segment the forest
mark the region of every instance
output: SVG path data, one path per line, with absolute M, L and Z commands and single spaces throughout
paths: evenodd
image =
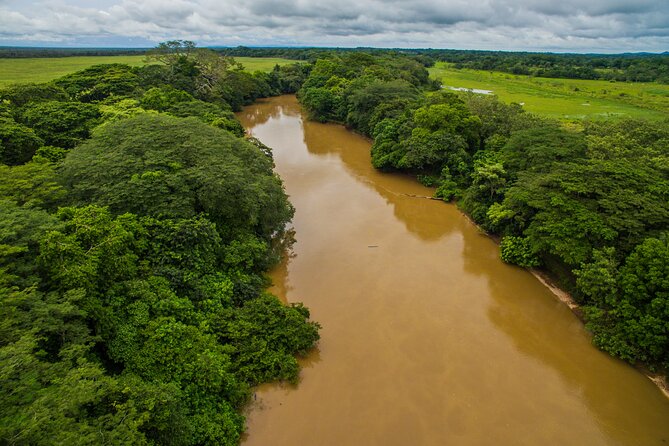
M 669 54 L 640 53 L 632 54 L 570 54 L 494 51 L 436 49 L 322 48 L 260 48 L 236 47 L 217 50 L 228 56 L 277 57 L 314 61 L 318 59 L 335 55 L 356 52 L 378 55 L 404 56 L 412 58 L 429 67 L 438 61 L 450 63 L 457 69 L 465 68 L 553 78 L 586 79 L 598 79 L 625 82 L 652 82 L 669 83 Z
M 251 397 L 251 386 L 275 380 L 298 381 L 297 355 L 307 352 L 319 340 L 319 327 L 302 304 L 284 305 L 267 293 L 266 273 L 293 239 L 288 224 L 294 211 L 273 168 L 271 149 L 245 135 L 233 112 L 261 97 L 295 93 L 312 120 L 340 123 L 372 139 L 372 164 L 384 172 L 406 172 L 434 189 L 436 198 L 454 202 L 488 233 L 500 239 L 500 258 L 519 267 L 542 268 L 577 299 L 597 346 L 615 356 L 666 374 L 669 360 L 669 121 L 618 120 L 585 122 L 571 126 L 526 112 L 517 104 L 504 104 L 492 96 L 443 91 L 425 68 L 436 60 L 461 57 L 447 52 L 268 50 L 239 48 L 226 54 L 302 58 L 310 62 L 279 66 L 269 73 L 246 73 L 232 57 L 182 41 L 170 41 L 147 53 L 157 63 L 134 68 L 123 64 L 98 65 L 45 84 L 23 84 L 0 89 L 0 404 L 0 437 L 4 444 L 113 444 L 235 445 L 245 428 L 241 410 Z M 634 56 L 629 64 L 615 65 L 613 56 L 600 67 L 629 74 L 647 60 L 652 80 L 662 80 L 661 58 Z M 562 58 L 570 68 L 598 58 Z M 493 56 L 495 70 L 514 59 Z M 539 65 L 527 54 L 518 56 L 528 68 Z M 485 61 L 484 52 L 470 63 Z
M 589 54 L 568 54 L 528 52 L 433 49 L 341 48 L 309 47 L 252 47 L 240 46 L 235 48 L 215 47 L 210 49 L 226 56 L 239 57 L 274 57 L 314 62 L 319 59 L 350 52 L 413 58 L 429 68 L 437 61 L 450 63 L 456 69 L 464 68 L 552 78 L 581 79 L 597 79 L 620 82 L 656 82 L 669 84 L 669 53 Z M 0 47 L 0 58 L 23 58 L 48 57 L 134 55 L 146 53 L 147 48 L 38 48 Z
M 500 238 L 500 255 L 504 261 L 524 267 L 543 268 L 564 288 L 571 292 L 581 306 L 588 329 L 592 331 L 596 345 L 614 356 L 661 371 L 669 368 L 669 170 L 669 121 L 618 120 L 585 122 L 580 126 L 566 127 L 559 122 L 527 113 L 517 104 L 502 104 L 494 96 L 446 92 L 428 78 L 423 65 L 411 57 L 353 53 L 333 55 L 317 60 L 297 96 L 315 120 L 341 123 L 373 139 L 372 162 L 376 168 L 390 172 L 408 172 L 426 185 L 436 187 L 435 197 L 454 202 L 488 233 Z
M 108 56 L 131 55 L 140 55 L 145 54 L 150 48 L 63 48 L 41 47 L 22 47 L 0 46 L 0 58 L 43 58 L 66 57 L 89 56 Z
M 244 429 L 243 406 L 250 400 L 252 385 L 275 380 L 297 382 L 300 370 L 295 356 L 307 352 L 319 338 L 319 325 L 309 319 L 309 310 L 300 304 L 285 305 L 264 290 L 269 285 L 265 273 L 293 238 L 286 225 L 294 214 L 279 177 L 273 173 L 272 153 L 259 142 L 243 138 L 244 130 L 231 112 L 259 97 L 294 92 L 306 75 L 302 66 L 285 66 L 270 73 L 249 73 L 238 70 L 236 61 L 177 40 L 163 44 L 148 55 L 163 64 L 134 67 L 118 64 L 95 66 L 45 84 L 20 84 L 0 90 L 0 407 L 0 443 L 10 445 L 93 444 L 236 445 Z

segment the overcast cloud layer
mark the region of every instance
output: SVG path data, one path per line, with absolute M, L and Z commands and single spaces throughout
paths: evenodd
M 99 46 L 151 46 L 160 41 L 175 39 L 195 40 L 199 45 L 345 46 L 412 47 L 593 52 L 669 51 L 669 0 L 338 0 L 325 2 L 297 0 L 104 0 L 99 1 L 65 0 L 56 1 L 0 0 L 0 45 Z

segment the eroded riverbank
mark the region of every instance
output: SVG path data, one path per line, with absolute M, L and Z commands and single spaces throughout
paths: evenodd
M 294 96 L 270 99 L 247 108 L 239 116 L 246 127 L 263 142 L 273 148 L 277 169 L 297 210 L 294 222 L 297 240 L 292 257 L 274 272 L 275 292 L 288 301 L 304 301 L 323 327 L 320 348 L 303 361 L 302 381 L 297 388 L 277 385 L 261 387 L 249 412 L 247 445 L 315 445 L 376 444 L 380 445 L 579 444 L 661 445 L 669 441 L 669 403 L 655 386 L 634 369 L 594 349 L 579 320 L 529 272 L 501 263 L 494 242 L 479 232 L 454 206 L 410 196 L 429 196 L 431 192 L 405 176 L 383 175 L 373 170 L 369 160 L 369 141 L 338 126 L 304 121 Z

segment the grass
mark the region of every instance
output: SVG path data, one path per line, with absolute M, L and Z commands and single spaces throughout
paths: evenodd
M 37 83 L 46 82 L 97 64 L 121 63 L 133 66 L 140 66 L 145 64 L 143 54 L 133 56 L 93 56 L 50 58 L 0 59 L 0 87 L 14 83 Z M 276 64 L 286 64 L 296 62 L 292 60 L 277 58 L 261 58 L 237 57 L 237 61 L 241 62 L 247 71 L 271 71 Z
M 253 72 L 258 71 L 268 72 L 272 70 L 276 64 L 282 65 L 294 63 L 299 62 L 295 60 L 284 59 L 280 58 L 271 58 L 237 57 L 234 58 L 243 65 L 245 70 Z
M 429 69 L 431 77 L 441 80 L 442 85 L 447 86 L 490 90 L 503 101 L 521 103 L 527 111 L 563 120 L 588 119 L 608 119 L 622 117 L 661 119 L 669 117 L 669 85 L 653 83 L 620 83 L 596 80 L 582 80 L 542 78 L 476 70 L 461 70 L 455 69 L 444 63 L 439 63 L 434 67 Z
M 5 59 L 0 59 L 0 87 L 12 83 L 37 83 L 46 82 L 97 64 L 102 64 L 121 63 L 133 66 L 140 66 L 145 64 L 143 55 L 135 56 L 85 56 L 79 57 L 45 58 Z

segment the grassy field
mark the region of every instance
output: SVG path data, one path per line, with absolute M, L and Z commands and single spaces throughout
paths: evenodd
M 531 112 L 564 120 L 581 119 L 608 119 L 618 117 L 626 117 L 660 119 L 669 117 L 669 85 L 653 83 L 622 83 L 594 80 L 581 80 L 542 78 L 476 70 L 457 70 L 444 63 L 439 63 L 429 70 L 432 77 L 440 80 L 445 87 L 463 87 L 473 89 L 490 90 L 504 102 L 516 102 L 522 104 L 525 109 Z
M 76 71 L 98 64 L 121 63 L 136 66 L 145 65 L 144 56 L 138 55 L 136 56 L 92 56 L 80 57 L 46 58 L 6 59 L 0 59 L 0 87 L 13 83 L 46 82 Z M 249 71 L 271 71 L 276 64 L 286 64 L 296 62 L 292 60 L 276 58 L 258 58 L 240 57 L 235 59 L 242 63 L 245 69 Z
M 272 70 L 276 64 L 282 65 L 295 63 L 300 61 L 278 58 L 264 58 L 242 57 L 235 57 L 235 59 L 243 65 L 245 70 L 253 72 L 258 71 L 268 72 Z

